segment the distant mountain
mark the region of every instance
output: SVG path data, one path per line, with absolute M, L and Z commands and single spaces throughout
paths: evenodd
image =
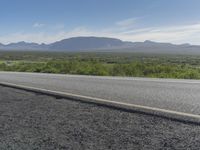
M 47 49 L 47 45 L 43 44 L 32 43 L 28 43 L 23 41 L 21 42 L 15 43 L 11 43 L 6 45 L 0 44 L 0 49 L 9 50 L 40 50 Z
M 113 38 L 99 37 L 73 37 L 75 38 L 70 38 L 59 41 L 49 44 L 44 44 L 30 43 L 24 42 L 12 43 L 5 45 L 0 43 L 0 49 L 3 50 L 28 50 L 35 51 L 33 50 L 42 51 L 67 51 L 65 52 L 74 51 L 79 52 L 83 51 L 108 52 L 131 52 L 152 53 L 175 53 L 186 54 L 184 53 L 191 54 L 200 54 L 200 46 L 196 45 L 185 44 L 177 45 L 169 43 L 160 43 L 151 41 L 137 42 L 128 42 Z
M 76 38 L 71 38 L 62 40 L 51 44 L 49 45 L 49 49 L 54 50 L 86 50 L 97 49 L 101 49 L 119 47 L 124 45 L 124 42 L 118 39 L 111 38 L 91 37 L 74 37 Z
M 6 45 L 0 44 L 0 49 L 9 50 L 48 50 L 55 51 L 53 50 L 60 51 L 72 51 L 91 50 L 103 49 L 107 48 L 108 49 L 113 48 L 117 48 L 122 46 L 127 42 L 124 42 L 118 39 L 101 37 L 75 37 L 73 38 L 65 39 L 60 41 L 54 42 L 56 43 L 46 44 L 28 43 L 23 41 L 21 42 L 15 43 L 11 43 Z

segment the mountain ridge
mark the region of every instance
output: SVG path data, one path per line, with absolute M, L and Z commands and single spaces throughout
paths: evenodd
M 0 49 L 3 50 L 29 50 L 36 51 L 34 50 L 41 51 L 67 51 L 65 52 L 73 51 L 77 52 L 86 51 L 100 51 L 107 52 L 105 51 L 111 52 L 109 51 L 116 52 L 152 52 L 150 53 L 157 52 L 155 53 L 162 52 L 169 53 L 176 52 L 188 52 L 186 53 L 192 52 L 199 53 L 200 55 L 200 46 L 198 45 L 191 45 L 187 43 L 183 44 L 178 44 L 180 45 L 169 43 L 163 43 L 147 40 L 143 42 L 135 42 L 123 41 L 119 39 L 115 38 L 101 37 L 95 37 L 91 36 L 89 37 L 85 37 L 81 36 L 83 37 L 74 37 L 65 39 L 48 44 L 44 44 L 44 43 L 40 44 L 32 42 L 32 43 L 21 41 L 21 42 L 5 44 L 0 43 Z

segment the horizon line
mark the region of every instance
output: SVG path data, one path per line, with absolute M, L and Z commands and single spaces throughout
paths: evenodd
M 54 41 L 54 42 L 47 43 L 45 42 L 40 43 L 38 42 L 27 42 L 26 40 L 22 40 L 17 42 L 12 42 L 5 44 L 7 43 L 1 42 L 0 43 L 1 44 L 4 46 L 7 46 L 11 44 L 15 44 L 22 43 L 33 44 L 44 45 L 42 44 L 48 45 L 58 42 L 69 39 L 78 38 L 103 38 L 114 39 L 119 40 L 123 42 L 139 43 L 151 42 L 156 43 L 165 44 L 180 45 L 185 45 L 196 46 L 200 46 L 200 44 L 198 45 L 199 44 L 184 43 L 176 44 L 178 43 L 168 42 L 160 42 L 152 40 L 148 40 L 147 38 L 147 40 L 139 41 L 133 41 L 123 40 L 119 38 L 103 36 L 71 36 L 73 37 L 62 38 L 64 39 Z

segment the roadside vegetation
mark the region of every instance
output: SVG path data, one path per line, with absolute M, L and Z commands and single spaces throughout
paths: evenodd
M 166 55 L 150 54 L 128 53 L 69 53 L 37 52 L 0 52 L 0 71 L 8 71 L 31 72 L 51 73 L 72 74 L 89 75 L 112 76 L 119 76 L 142 77 L 170 78 L 187 79 L 200 79 L 200 56 L 172 55 Z

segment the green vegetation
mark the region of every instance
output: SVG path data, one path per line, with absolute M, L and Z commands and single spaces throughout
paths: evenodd
M 114 76 L 123 76 L 146 77 L 171 78 L 198 79 L 200 79 L 200 56 L 176 55 L 168 55 L 150 54 L 128 53 L 65 53 L 43 52 L 7 52 L 3 51 L 5 52 L 0 52 L 0 70 L 3 71 L 36 72 L 49 73 L 74 74 L 89 75 Z

